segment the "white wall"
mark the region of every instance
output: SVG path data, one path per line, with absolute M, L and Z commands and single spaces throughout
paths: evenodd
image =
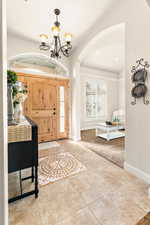
M 7 29 L 6 20 L 6 2 L 7 1 L 4 0 L 0 1 L 0 106 L 1 104 L 0 111 L 0 122 L 1 120 L 0 127 L 0 224 L 3 225 L 8 225 L 8 184 L 7 186 L 8 179 L 7 174 L 8 176 L 7 159 L 8 161 L 7 152 L 7 144 L 8 146 L 7 139 L 7 71 L 7 34 L 6 27 Z
M 118 74 L 109 72 L 108 71 L 93 69 L 91 68 L 81 67 L 80 72 L 80 76 L 81 84 L 80 82 L 81 88 L 81 107 L 80 105 L 81 114 L 80 129 L 87 129 L 94 128 L 96 124 L 102 121 L 109 120 L 111 120 L 113 111 L 117 110 L 118 108 Z M 84 112 L 85 103 L 84 100 L 84 83 L 87 78 L 89 79 L 96 80 L 99 82 L 103 82 L 106 84 L 107 90 L 107 107 L 106 105 L 107 110 L 107 114 L 100 120 L 95 119 L 89 120 L 87 122 Z
M 133 167 L 137 168 L 142 171 L 150 175 L 150 105 L 144 105 L 142 99 L 138 101 L 135 106 L 130 105 L 131 99 L 131 95 L 130 95 L 132 84 L 131 79 L 131 75 L 130 71 L 132 65 L 134 65 L 136 60 L 142 57 L 150 63 L 150 39 L 149 41 L 150 34 L 150 30 L 146 28 L 150 27 L 150 9 L 146 3 L 146 1 L 136 0 L 132 0 L 132 4 L 128 11 L 129 21 L 127 25 L 126 32 L 127 38 L 126 45 L 127 53 L 126 57 L 127 69 L 126 79 L 127 81 L 126 94 L 127 102 L 126 100 L 127 108 L 127 124 L 128 130 L 127 128 L 126 149 L 127 153 L 126 154 L 126 162 Z M 150 81 L 148 84 L 148 88 L 150 91 Z M 150 72 L 149 74 L 149 81 L 150 79 Z M 134 8 L 137 10 L 132 10 Z
M 40 52 L 39 48 L 38 50 L 38 45 L 37 43 L 30 40 L 24 39 L 23 38 L 16 35 L 12 33 L 9 33 L 8 31 L 7 45 L 8 43 L 7 48 L 7 53 L 8 59 L 13 56 L 15 56 L 19 54 L 31 52 Z
M 81 102 L 80 85 L 80 62 L 76 61 L 75 70 L 74 68 L 71 72 L 72 76 L 71 83 L 71 114 L 70 123 L 71 129 L 70 138 L 71 138 L 76 141 L 80 140 L 81 139 L 80 132 L 80 108 Z
M 123 109 L 125 112 L 125 71 L 122 71 L 119 76 L 118 83 L 118 107 L 119 109 Z

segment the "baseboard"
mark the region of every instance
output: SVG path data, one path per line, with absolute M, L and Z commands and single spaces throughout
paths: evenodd
M 77 136 L 73 136 L 70 138 L 74 141 L 80 141 L 81 140 L 81 136 L 75 137 Z
M 144 180 L 146 183 L 150 184 L 150 174 L 148 174 L 139 169 L 132 166 L 125 162 L 124 165 L 124 169 L 130 173 L 134 175 L 140 179 Z
M 95 129 L 96 126 L 90 126 L 88 127 L 83 128 L 79 129 L 82 131 L 87 130 Z

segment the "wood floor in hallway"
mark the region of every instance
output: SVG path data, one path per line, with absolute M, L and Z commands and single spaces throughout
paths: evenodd
M 108 141 L 102 138 L 98 137 L 96 137 L 96 129 L 88 129 L 90 130 L 85 130 L 81 131 L 81 143 L 86 147 L 89 149 L 102 157 L 106 158 L 106 159 L 122 168 L 124 167 L 124 161 L 125 143 L 125 139 L 124 137 L 115 139 Z M 124 131 L 123 131 L 121 132 L 126 132 Z
M 63 141 L 59 141 L 60 146 L 56 148 L 61 151 L 61 150 L 69 152 L 77 159 L 86 166 L 86 170 L 75 175 L 44 186 L 40 188 L 39 198 L 35 200 L 33 196 L 24 199 L 16 202 L 9 205 L 9 225 L 134 225 L 150 211 L 150 199 L 148 199 L 148 188 L 149 186 L 142 181 L 126 172 L 126 171 L 96 154 L 85 147 L 79 142 L 74 142 L 70 140 Z M 9 190 L 15 193 L 16 191 L 17 184 L 11 184 L 14 182 L 12 174 L 9 178 Z M 29 184 L 27 182 L 24 188 L 29 189 Z

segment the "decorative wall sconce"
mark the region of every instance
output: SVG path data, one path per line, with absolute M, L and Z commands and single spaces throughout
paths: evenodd
M 137 65 L 132 67 L 132 71 L 131 69 L 132 75 L 132 79 L 131 77 L 133 84 L 134 82 L 134 86 L 131 91 L 131 94 L 134 99 L 135 100 L 130 103 L 133 105 L 135 105 L 137 99 L 142 97 L 143 99 L 144 104 L 147 105 L 150 103 L 149 100 L 146 99 L 147 89 L 147 87 L 145 83 L 147 79 L 148 72 L 148 68 L 150 67 L 149 63 L 142 58 L 141 59 L 136 61 Z

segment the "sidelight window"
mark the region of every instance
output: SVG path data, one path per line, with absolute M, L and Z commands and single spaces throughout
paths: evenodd
M 65 130 L 65 91 L 64 86 L 60 86 L 59 88 L 60 98 L 59 97 L 60 103 L 60 132 L 64 132 Z

